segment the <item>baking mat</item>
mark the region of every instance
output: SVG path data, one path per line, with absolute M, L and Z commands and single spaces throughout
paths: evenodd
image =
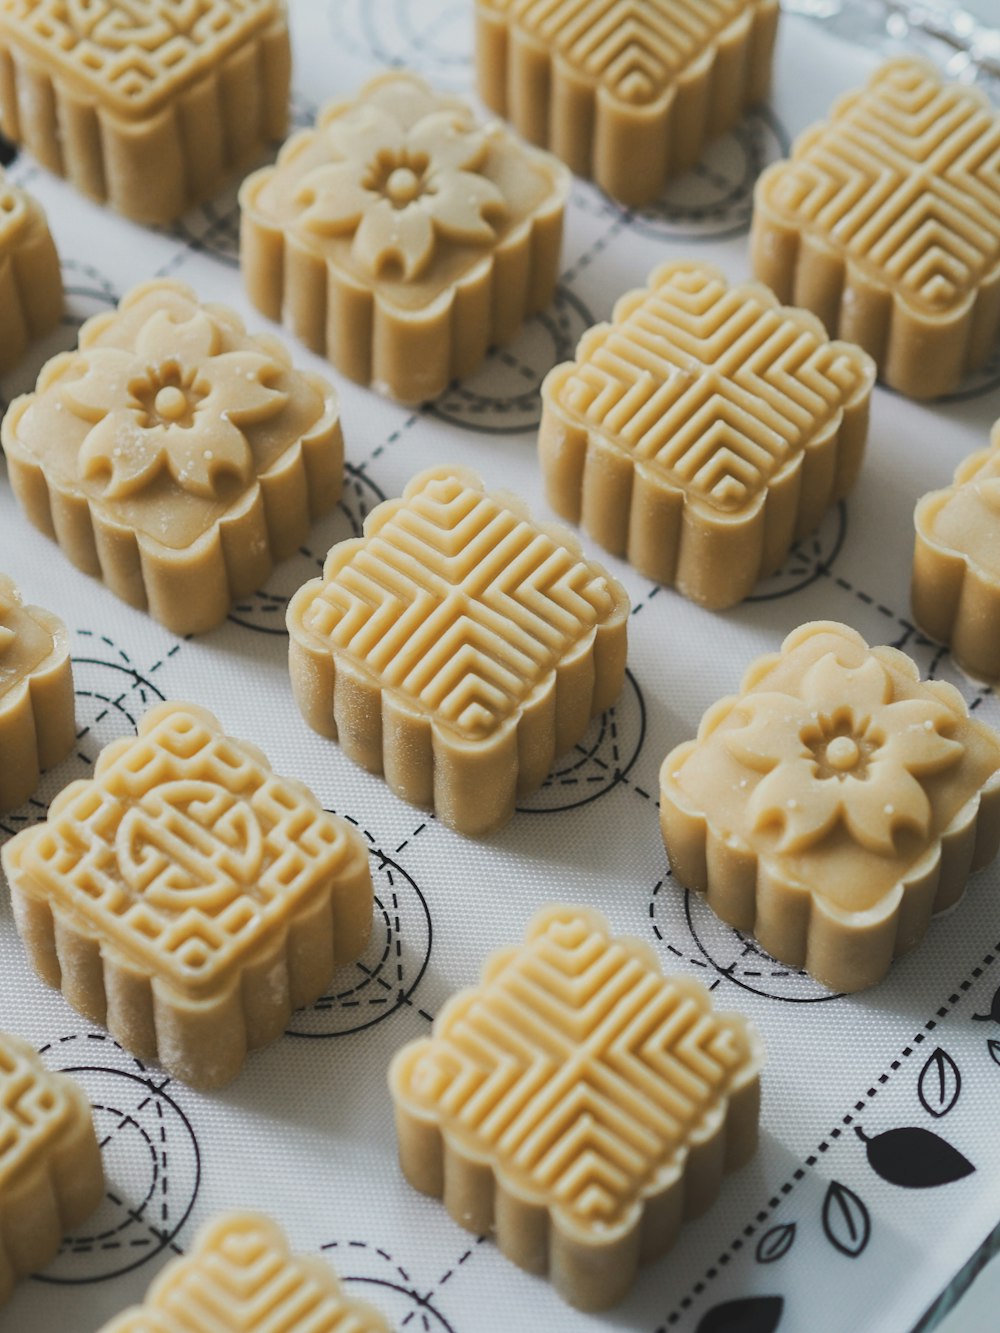
M 501 833 L 481 843 L 464 839 L 402 802 L 303 725 L 289 695 L 283 615 L 286 597 L 317 570 L 328 545 L 357 533 L 366 512 L 423 467 L 454 460 L 523 495 L 547 518 L 535 452 L 542 376 L 658 262 L 690 255 L 717 262 L 734 281 L 745 277 L 753 179 L 842 91 L 862 81 L 877 57 L 796 16 L 783 19 L 772 105 L 751 112 L 651 209 L 625 212 L 584 181 L 573 186 L 557 300 L 474 376 L 415 412 L 340 380 L 348 465 L 343 504 L 217 632 L 182 642 L 78 572 L 21 517 L 0 474 L 0 562 L 30 600 L 51 608 L 71 626 L 77 690 L 78 748 L 23 809 L 2 819 L 1 837 L 39 818 L 60 786 L 89 773 L 100 747 L 132 730 L 145 707 L 171 696 L 213 708 L 230 732 L 261 744 L 278 770 L 309 782 L 326 806 L 357 822 L 369 844 L 379 910 L 364 962 L 340 971 L 327 997 L 293 1019 L 288 1037 L 252 1057 L 233 1086 L 207 1097 L 138 1064 L 28 971 L 5 896 L 0 901 L 0 1022 L 38 1044 L 51 1067 L 74 1070 L 93 1100 L 109 1178 L 105 1204 L 44 1273 L 23 1283 L 0 1316 L 0 1330 L 92 1330 L 140 1294 L 205 1219 L 224 1207 L 264 1208 L 279 1220 L 298 1251 L 327 1253 L 351 1289 L 380 1305 L 400 1328 L 471 1333 L 616 1329 L 762 1332 L 912 1329 L 989 1233 L 1000 1216 L 1000 868 L 979 874 L 959 906 L 874 990 L 842 999 L 770 959 L 671 882 L 657 826 L 657 769 L 668 748 L 692 734 L 705 707 L 736 686 L 746 663 L 808 618 L 836 618 L 913 654 L 923 672 L 953 681 L 982 720 L 1000 725 L 999 703 L 913 627 L 907 604 L 914 501 L 945 482 L 1000 412 L 1000 355 L 949 400 L 924 407 L 876 390 L 868 455 L 857 489 L 746 603 L 722 615 L 703 611 L 607 559 L 633 597 L 628 680 L 622 696 Z M 585 1316 L 563 1305 L 545 1281 L 522 1273 L 403 1182 L 397 1169 L 385 1071 L 393 1050 L 424 1032 L 450 992 L 474 981 L 486 952 L 518 939 L 536 906 L 555 899 L 595 904 L 619 932 L 649 939 L 666 969 L 693 974 L 758 1024 L 767 1047 L 760 1151 L 665 1259 L 643 1271 L 629 1300 L 605 1316 Z M 242 311 L 253 331 L 265 326 L 240 293 L 234 188 L 166 231 L 143 230 L 90 203 L 21 155 L 9 172 L 44 202 L 63 258 L 69 305 L 61 328 L 0 384 L 5 400 L 30 387 L 44 358 L 72 345 L 78 325 L 141 279 L 169 274 Z M 442 89 L 471 88 L 469 0 L 295 0 L 295 122 L 308 125 L 320 103 L 386 65 L 415 67 Z M 909 1188 L 905 1135 L 922 1128 L 940 1184 Z M 296 364 L 322 371 L 323 363 L 296 345 Z

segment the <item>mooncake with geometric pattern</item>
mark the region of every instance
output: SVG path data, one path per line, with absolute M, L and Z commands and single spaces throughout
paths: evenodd
M 954 391 L 963 375 L 986 362 L 1000 332 L 1000 117 L 980 89 L 944 81 L 932 65 L 914 58 L 899 58 L 876 69 L 864 89 L 846 94 L 833 105 L 828 121 L 811 127 L 796 139 L 791 159 L 773 164 L 759 178 L 755 191 L 751 252 L 755 275 L 775 290 L 781 300 L 813 310 L 831 334 L 857 343 L 874 357 L 885 382 L 905 395 L 925 399 Z
M 165 224 L 216 191 L 227 175 L 252 159 L 268 141 L 283 138 L 287 128 L 290 55 L 284 0 L 0 0 L 0 133 L 24 145 L 50 170 L 69 179 L 79 190 L 141 223 Z
M 24 606 L 17 588 L 9 577 L 0 572 L 0 812 L 15 809 L 29 799 L 37 786 L 42 770 L 56 766 L 71 752 L 76 740 L 74 688 L 67 630 L 58 618 L 40 607 Z
M 365 844 L 349 823 L 325 811 L 302 783 L 276 776 L 258 748 L 226 736 L 213 716 L 195 706 L 167 702 L 144 714 L 136 737 L 125 737 L 102 750 L 91 778 L 72 783 L 52 802 L 45 822 L 23 830 L 1 848 L 17 927 L 36 971 L 90 1021 L 105 1025 L 124 1048 L 196 1087 L 217 1087 L 236 1077 L 248 1051 L 279 1038 L 293 1009 L 314 1002 L 329 984 L 335 965 L 358 958 L 368 941 L 374 897 Z
M 623 686 L 629 602 L 625 590 L 600 567 L 585 559 L 574 537 L 564 528 L 531 522 L 523 502 L 508 493 L 490 494 L 474 472 L 447 465 L 412 478 L 401 498 L 380 504 L 365 520 L 363 537 L 338 543 L 328 554 L 322 577 L 305 584 L 291 599 L 287 613 L 293 691 L 310 727 L 338 741 L 350 758 L 384 777 L 396 793 L 415 804 L 433 807 L 440 819 L 464 833 L 481 834 L 499 827 L 512 816 L 516 797 L 542 785 L 556 755 L 577 744 L 593 717 L 612 704 Z
M 269 1218 L 248 1212 L 219 1215 L 201 1228 L 189 1253 L 171 1261 L 155 1279 L 142 1306 L 129 1309 L 104 1326 L 100 1333 L 343 1333 L 389 1333 L 389 1324 L 375 1308 L 347 1297 L 330 1265 L 322 1258 L 293 1256 L 280 1229 Z
M 731 128 L 745 108 L 767 97 L 778 12 L 777 0 L 476 0 L 477 88 L 484 102 L 498 114 L 508 117 L 525 138 L 554 152 L 578 175 L 592 178 L 613 197 L 630 206 L 649 204 L 668 179 L 695 165 L 708 142 Z
M 814 530 L 830 506 L 850 492 L 863 460 L 875 367 L 870 357 L 853 344 L 829 341 L 819 321 L 807 311 L 784 307 L 760 283 L 730 286 L 718 268 L 702 262 L 680 260 L 655 269 L 646 288 L 627 294 L 616 303 L 612 322 L 595 325 L 581 338 L 575 360 L 555 367 L 545 378 L 539 448 L 549 502 L 560 516 L 579 524 L 606 549 L 626 557 L 637 570 L 712 609 L 733 605 L 782 564 L 794 542 Z
M 683 1220 L 703 1213 L 717 1196 L 724 1173 L 746 1164 L 756 1148 L 762 1047 L 754 1029 L 739 1015 L 714 1012 L 708 991 L 692 977 L 664 977 L 652 949 L 640 940 L 612 937 L 605 918 L 590 908 L 552 905 L 533 918 L 522 945 L 500 951 L 486 961 L 479 986 L 455 994 L 437 1015 L 431 1036 L 405 1045 L 390 1066 L 402 1171 L 420 1192 L 441 1198 L 457 1223 L 480 1234 L 494 1232 L 501 1251 L 525 1270 L 548 1275 L 562 1297 L 583 1310 L 605 1309 L 624 1298 L 641 1263 L 661 1256 L 674 1243 Z
M 31 342 L 41 337 L 57 324 L 63 308 L 63 288 L 59 258 L 42 208 L 27 192 L 12 185 L 0 167 L 0 375 L 16 366 Z
M 812 622 L 789 633 L 779 651 L 750 663 L 738 695 L 723 698 L 705 713 L 696 738 L 669 752 L 660 772 L 660 824 L 675 883 L 702 893 L 722 921 L 754 937 L 780 963 L 806 971 L 832 990 L 850 992 L 875 984 L 887 973 L 893 960 L 918 945 L 934 915 L 959 902 L 969 875 L 990 863 L 1000 846 L 1000 736 L 971 715 L 959 690 L 940 680 L 921 681 L 916 664 L 897 648 L 869 646 L 855 630 L 834 622 Z
M 15 1281 L 45 1266 L 54 1257 L 64 1236 L 95 1210 L 104 1195 L 104 1173 L 88 1100 L 79 1085 L 65 1074 L 49 1072 L 33 1048 L 19 1038 L 0 1031 L 0 1306 L 9 1298 Z

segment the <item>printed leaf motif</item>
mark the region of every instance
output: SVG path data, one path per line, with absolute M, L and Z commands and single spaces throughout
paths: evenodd
M 912 1126 L 888 1130 L 869 1139 L 858 1125 L 854 1130 L 866 1146 L 868 1161 L 877 1174 L 887 1182 L 907 1188 L 929 1188 L 952 1183 L 973 1173 L 976 1167 L 948 1142 L 929 1130 Z
M 858 1257 L 865 1249 L 870 1238 L 871 1227 L 868 1209 L 858 1195 L 837 1180 L 831 1180 L 825 1196 L 822 1211 L 822 1222 L 824 1231 L 831 1244 L 842 1253 L 851 1258 Z
M 953 1058 L 942 1047 L 937 1047 L 928 1058 L 921 1071 L 918 1082 L 919 1099 L 926 1110 L 936 1118 L 943 1117 L 953 1108 L 959 1097 L 961 1089 L 961 1073 Z
M 773 1333 L 779 1327 L 784 1309 L 783 1297 L 778 1296 L 761 1296 L 738 1299 L 722 1303 L 709 1309 L 699 1322 L 695 1333 Z
M 987 1042 L 987 1048 L 991 1057 L 996 1064 L 1000 1065 L 1000 1041 L 994 1038 L 989 1038 Z
M 790 1222 L 775 1226 L 766 1232 L 760 1239 L 756 1248 L 756 1258 L 759 1263 L 771 1263 L 778 1260 L 788 1253 L 794 1242 L 796 1234 L 796 1222 Z
M 1000 987 L 998 987 L 993 996 L 989 1014 L 972 1014 L 972 1021 L 992 1021 L 1000 1023 Z

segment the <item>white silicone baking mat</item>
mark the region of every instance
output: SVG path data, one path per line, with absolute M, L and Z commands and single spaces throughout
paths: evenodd
M 842 91 L 863 81 L 877 53 L 840 42 L 820 25 L 786 15 L 779 40 L 773 105 L 752 112 L 652 209 L 624 212 L 586 182 L 573 185 L 557 301 L 475 375 L 420 411 L 408 411 L 332 375 L 341 392 L 349 471 L 340 511 L 314 527 L 307 545 L 214 633 L 182 642 L 80 573 L 20 515 L 0 468 L 0 563 L 33 602 L 52 608 L 73 630 L 79 746 L 26 807 L 0 822 L 0 837 L 44 815 L 45 802 L 161 697 L 188 698 L 213 708 L 231 733 L 261 744 L 279 771 L 306 780 L 328 807 L 355 820 L 369 842 L 380 910 L 367 959 L 339 973 L 328 997 L 293 1020 L 289 1036 L 253 1057 L 231 1087 L 207 1097 L 138 1064 L 37 980 L 25 962 L 5 894 L 0 899 L 0 1023 L 38 1044 L 51 1067 L 74 1069 L 93 1100 L 109 1178 L 106 1203 L 41 1276 L 24 1282 L 0 1316 L 0 1330 L 93 1330 L 141 1294 L 169 1257 L 187 1249 L 199 1224 L 223 1207 L 265 1208 L 281 1222 L 296 1250 L 327 1253 L 351 1289 L 380 1305 L 399 1328 L 474 1333 L 616 1329 L 713 1333 L 913 1329 L 1000 1221 L 1000 867 L 979 874 L 962 903 L 874 990 L 841 999 L 763 955 L 670 881 L 657 825 L 657 770 L 666 749 L 692 734 L 705 707 L 735 687 L 746 663 L 804 620 L 831 617 L 912 653 L 923 671 L 953 681 L 982 719 L 1000 726 L 999 704 L 911 625 L 908 596 L 914 501 L 945 482 L 962 456 L 983 445 L 1000 407 L 1000 356 L 950 400 L 923 407 L 877 389 L 867 459 L 856 491 L 748 602 L 713 615 L 607 561 L 633 598 L 628 683 L 618 702 L 501 833 L 480 843 L 464 839 L 399 800 L 301 722 L 289 693 L 283 615 L 287 595 L 316 571 L 329 545 L 358 532 L 365 512 L 425 466 L 457 460 L 523 495 L 546 517 L 535 448 L 542 376 L 659 261 L 696 255 L 743 279 L 754 177 Z M 739 1007 L 758 1024 L 767 1046 L 760 1151 L 666 1259 L 642 1271 L 631 1296 L 611 1314 L 587 1317 L 563 1305 L 545 1281 L 524 1274 L 406 1185 L 398 1172 L 385 1070 L 395 1048 L 424 1032 L 449 993 L 474 981 L 486 952 L 517 939 L 537 906 L 553 899 L 595 904 L 620 932 L 649 939 L 666 968 L 698 975 L 722 1007 Z M 21 154 L 8 170 L 46 206 L 63 260 L 69 302 L 62 328 L 0 384 L 4 401 L 29 388 L 44 358 L 72 345 L 79 324 L 141 279 L 169 274 L 242 311 L 253 330 L 265 326 L 240 292 L 234 188 L 168 231 L 143 230 L 90 203 Z M 412 66 L 444 89 L 470 90 L 471 0 L 298 0 L 293 3 L 295 122 L 308 124 L 320 103 L 386 66 Z M 905 1129 L 926 1130 L 939 1186 L 909 1188 Z M 296 363 L 322 372 L 324 363 L 294 345 Z

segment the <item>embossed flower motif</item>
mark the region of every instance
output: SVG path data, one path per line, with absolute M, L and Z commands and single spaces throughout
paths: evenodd
M 104 498 L 119 499 L 140 493 L 165 470 L 182 490 L 207 499 L 217 499 L 219 479 L 228 474 L 247 484 L 253 476 L 253 458 L 243 428 L 270 418 L 284 407 L 288 396 L 267 386 L 265 380 L 280 373 L 280 366 L 267 356 L 246 350 L 220 353 L 221 333 L 214 321 L 202 310 L 183 322 L 172 321 L 163 310 L 148 318 L 137 336 L 134 352 L 105 347 L 88 350 L 84 375 L 63 385 L 63 400 L 76 415 L 94 423 L 79 450 L 78 465 L 82 479 L 108 477 Z
M 495 240 L 494 224 L 507 213 L 503 194 L 493 182 L 478 173 L 489 150 L 485 133 L 469 125 L 459 111 L 440 111 L 425 115 L 408 130 L 383 106 L 366 106 L 333 122 L 326 130 L 327 142 L 341 161 L 318 167 L 303 177 L 296 198 L 306 208 L 301 223 L 321 235 L 353 234 L 353 255 L 377 277 L 391 261 L 400 264 L 405 281 L 417 279 L 431 263 L 438 238 L 461 243 L 487 244 Z
M 765 775 L 751 794 L 747 809 L 755 831 L 775 826 L 781 830 L 778 852 L 803 853 L 842 823 L 850 837 L 871 852 L 893 855 L 896 830 L 907 826 L 925 838 L 930 831 L 931 805 L 921 781 L 957 763 L 965 747 L 940 732 L 955 721 L 952 711 L 931 699 L 892 700 L 892 679 L 873 657 L 855 669 L 844 667 L 829 653 L 813 665 L 801 680 L 801 697 L 771 691 L 748 696 L 739 707 L 749 718 L 748 724 L 725 735 L 727 747 L 740 764 Z

